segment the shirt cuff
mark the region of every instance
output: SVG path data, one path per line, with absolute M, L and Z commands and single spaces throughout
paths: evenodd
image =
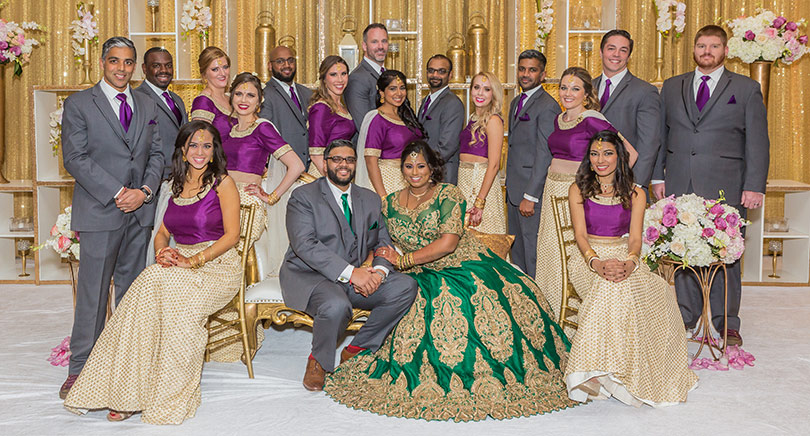
M 114 196 L 113 198 L 116 200 L 123 192 L 126 188 L 122 186 L 119 190 Z
M 530 195 L 526 193 L 524 193 L 523 196 L 523 198 L 532 202 L 537 203 L 539 202 L 539 199 Z
M 376 265 L 378 266 L 374 266 L 373 269 L 378 270 L 383 272 L 386 277 L 389 275 L 389 271 L 387 267 L 380 265 Z
M 652 179 L 650 183 L 653 185 L 658 184 L 664 183 L 665 182 L 664 180 Z
M 342 283 L 350 283 L 351 276 L 355 267 L 349 263 L 343 271 L 338 278 L 338 281 Z

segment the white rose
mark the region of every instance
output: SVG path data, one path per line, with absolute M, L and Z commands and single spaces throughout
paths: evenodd
M 681 240 L 680 239 L 676 239 L 671 242 L 670 246 L 670 250 L 676 255 L 680 257 L 683 257 L 686 253 L 686 247 L 685 243 Z

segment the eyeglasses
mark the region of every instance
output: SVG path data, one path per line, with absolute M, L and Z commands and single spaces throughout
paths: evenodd
M 278 66 L 282 66 L 286 63 L 292 65 L 296 64 L 296 59 L 295 57 L 291 57 L 289 58 L 280 58 L 270 61 L 273 63 Z
M 339 164 L 345 161 L 348 165 L 356 164 L 358 158 L 354 157 L 332 156 L 326 158 L 330 160 L 335 164 Z
M 439 73 L 437 74 L 443 75 L 447 74 L 449 71 L 449 70 L 442 68 L 441 69 L 427 68 L 427 73 L 430 74 Z

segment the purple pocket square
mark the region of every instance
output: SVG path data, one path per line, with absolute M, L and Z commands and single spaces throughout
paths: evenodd
M 733 94 L 727 104 L 736 104 L 736 100 L 734 95 Z
M 157 125 L 157 122 L 153 119 L 151 120 L 150 120 L 148 124 L 151 125 Z
M 425 118 L 425 120 L 432 120 L 432 119 L 431 117 L 426 115 Z
M 529 115 L 527 114 L 525 114 L 519 117 L 520 122 L 521 121 L 529 121 L 530 119 Z

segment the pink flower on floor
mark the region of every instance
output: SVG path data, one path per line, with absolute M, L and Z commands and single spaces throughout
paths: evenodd
M 695 370 L 706 369 L 720 371 L 727 371 L 731 368 L 738 370 L 742 370 L 746 366 L 754 366 L 755 357 L 738 346 L 728 346 L 725 355 L 718 360 L 714 360 L 709 358 L 696 358 L 689 364 L 689 369 Z
M 70 336 L 68 336 L 63 339 L 61 343 L 52 349 L 50 356 L 46 359 L 54 366 L 59 366 L 63 367 L 68 366 L 71 354 L 70 347 Z

